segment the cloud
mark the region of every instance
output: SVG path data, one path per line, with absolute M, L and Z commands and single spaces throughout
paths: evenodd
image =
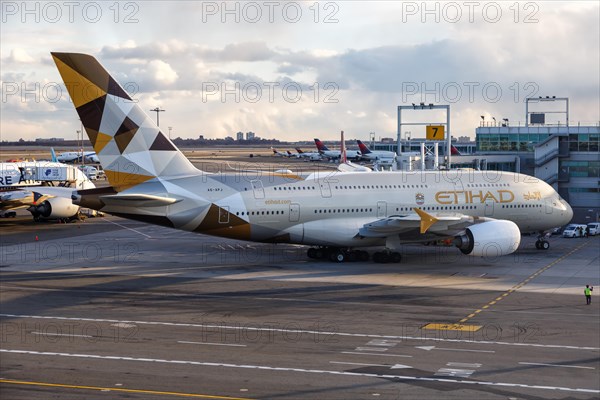
M 171 66 L 171 65 L 161 60 L 155 59 L 150 61 L 142 67 L 136 67 L 131 71 L 131 75 L 135 80 L 139 88 L 141 88 L 143 92 L 146 92 L 169 88 L 178 80 L 178 74 Z
M 480 114 L 506 118 L 516 122 L 524 116 L 524 97 L 542 95 L 566 96 L 570 98 L 571 121 L 600 121 L 600 52 L 597 2 L 499 3 L 504 11 L 501 21 L 489 24 L 482 16 L 480 5 L 471 24 L 464 8 L 461 23 L 433 22 L 434 15 L 422 23 L 422 15 L 414 15 L 402 24 L 402 4 L 390 2 L 341 2 L 333 24 L 315 23 L 309 4 L 301 2 L 305 18 L 296 25 L 284 21 L 252 23 L 222 23 L 219 14 L 204 24 L 199 6 L 189 3 L 148 2 L 141 6 L 137 25 L 115 24 L 112 19 L 93 24 L 26 25 L 11 23 L 2 26 L 3 41 L 15 46 L 1 48 L 2 82 L 25 82 L 26 87 L 61 80 L 47 50 L 88 52 L 97 57 L 121 84 L 133 83 L 134 97 L 144 103 L 144 110 L 160 105 L 169 111 L 160 115 L 182 137 L 196 137 L 200 132 L 208 137 L 231 135 L 239 130 L 251 130 L 264 137 L 303 139 L 315 135 L 335 139 L 342 128 L 351 136 L 366 138 L 371 130 L 384 137 L 396 134 L 396 105 L 424 102 L 451 105 L 453 134 L 473 136 Z M 51 107 L 30 102 L 25 107 L 12 100 L 2 105 L 3 121 L 45 120 Z M 252 91 L 237 97 L 217 94 L 206 101 L 201 91 L 208 82 L 228 87 L 259 84 L 263 90 L 261 101 L 251 102 Z M 282 86 L 299 84 L 303 96 L 297 103 L 287 101 L 282 94 Z M 54 117 L 77 121 L 71 104 L 62 101 L 54 105 L 59 110 Z M 39 124 L 39 135 L 62 136 L 52 128 L 57 124 Z M 274 100 L 268 98 L 267 82 L 276 82 Z M 524 18 L 536 9 L 535 23 L 524 23 Z M 320 21 L 332 10 L 321 7 Z M 179 18 L 164 19 L 171 13 Z M 515 8 L 520 12 L 515 23 Z
M 11 51 L 7 61 L 14 63 L 34 63 L 36 60 L 27 53 L 27 51 L 21 48 L 13 48 Z

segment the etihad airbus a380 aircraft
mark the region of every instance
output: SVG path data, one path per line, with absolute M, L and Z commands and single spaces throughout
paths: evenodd
M 450 238 L 465 255 L 492 256 L 510 254 L 518 248 L 522 231 L 544 231 L 568 223 L 572 217 L 572 209 L 548 184 L 530 176 L 504 172 L 464 170 L 404 172 L 353 172 L 331 171 L 298 175 L 285 171 L 245 174 L 239 171 L 229 174 L 211 173 L 197 169 L 189 161 L 92 56 L 72 53 L 51 53 L 112 187 L 77 191 L 73 196 L 74 203 L 111 214 L 198 233 L 257 242 L 291 243 L 314 246 L 307 251 L 310 257 L 327 256 L 339 262 L 349 259 L 368 259 L 368 252 L 358 249 L 373 246 L 385 246 L 386 250 L 373 254 L 376 262 L 399 261 L 398 247 L 403 244 Z M 549 242 L 539 238 L 536 247 L 546 249 Z

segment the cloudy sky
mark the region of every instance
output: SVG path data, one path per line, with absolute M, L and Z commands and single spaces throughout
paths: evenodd
M 261 137 L 286 140 L 337 139 L 342 129 L 348 137 L 367 139 L 372 131 L 379 137 L 395 137 L 397 128 L 396 106 L 422 102 L 451 105 L 452 135 L 473 137 L 482 115 L 488 120 L 508 118 L 511 124 L 524 123 L 524 99 L 529 96 L 569 97 L 571 122 L 596 123 L 600 120 L 600 8 L 598 2 L 472 2 L 314 1 L 202 2 L 188 1 L 70 2 L 22 2 L 2 1 L 0 61 L 2 92 L 0 133 L 2 141 L 43 137 L 75 138 L 79 123 L 50 55 L 50 51 L 84 52 L 96 56 L 145 111 L 158 106 L 167 110 L 160 115 L 161 127 L 172 126 L 172 135 L 186 138 L 235 136 L 236 131 L 253 131 Z M 411 113 L 410 120 L 440 120 L 444 116 L 433 113 Z M 425 136 L 418 127 L 412 127 L 411 137 Z

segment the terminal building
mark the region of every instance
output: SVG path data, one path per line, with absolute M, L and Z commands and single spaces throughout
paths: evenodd
M 513 170 L 534 176 L 547 182 L 571 205 L 574 211 L 574 223 L 585 223 L 598 221 L 600 210 L 600 121 L 586 125 L 569 123 L 568 98 L 540 97 L 526 100 L 526 119 L 525 126 L 510 126 L 506 121 L 498 126 L 487 126 L 483 123 L 476 130 L 476 154 L 495 155 L 518 155 L 521 167 Z M 555 103 L 564 104 L 564 108 L 556 108 Z M 538 106 L 535 111 L 531 111 L 531 105 Z

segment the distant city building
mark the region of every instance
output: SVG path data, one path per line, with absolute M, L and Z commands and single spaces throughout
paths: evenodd
M 240 131 L 236 133 L 236 140 L 239 141 L 245 140 L 244 139 L 244 133 Z
M 66 140 L 63 138 L 54 137 L 52 138 L 36 138 L 35 141 L 38 142 L 63 142 Z
M 249 140 L 254 140 L 255 138 L 255 133 L 250 131 L 246 133 L 246 140 L 251 141 Z

